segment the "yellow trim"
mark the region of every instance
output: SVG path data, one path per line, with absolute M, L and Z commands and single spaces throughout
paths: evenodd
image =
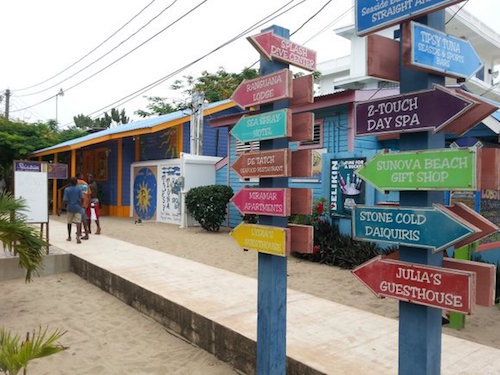
M 122 197 L 122 153 L 123 149 L 122 144 L 122 138 L 121 138 L 117 140 L 117 192 L 117 201 L 118 209 L 121 209 Z
M 74 149 L 72 150 L 71 151 L 71 176 L 69 177 L 72 177 L 76 175 L 76 150 Z
M 57 179 L 54 178 L 53 180 L 52 193 L 52 214 L 55 216 L 57 213 L 58 204 L 57 203 Z M 55 153 L 54 155 L 54 159 L 53 163 L 56 164 L 58 163 L 58 153 Z
M 40 156 L 51 155 L 57 152 L 61 152 L 78 149 L 87 146 L 111 140 L 116 139 L 122 139 L 125 137 L 141 135 L 157 132 L 174 126 L 181 125 L 190 120 L 190 116 L 184 116 L 182 118 L 159 124 L 149 128 L 133 130 L 126 132 L 109 135 L 104 136 L 72 145 L 45 151 L 37 153 L 37 152 L 32 153 L 31 156 Z M 210 109 L 204 109 L 204 115 L 205 116 L 237 106 L 235 102 L 229 100 L 229 102 Z
M 104 216 L 108 215 L 109 216 L 122 217 L 126 218 L 130 217 L 130 206 L 123 206 L 119 207 L 112 205 L 114 206 L 109 206 L 103 205 L 101 208 L 101 215 Z
M 180 157 L 180 153 L 183 152 L 183 125 L 182 123 L 179 127 L 177 134 L 178 134 L 178 146 L 177 148 L 178 152 L 177 157 Z

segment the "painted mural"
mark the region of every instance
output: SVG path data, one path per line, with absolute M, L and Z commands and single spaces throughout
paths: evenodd
M 182 181 L 180 163 L 173 164 L 161 165 L 159 167 L 160 171 L 159 192 L 160 198 L 158 204 L 159 204 L 158 211 L 158 221 L 175 224 L 179 224 L 181 219 L 181 197 Z
M 134 218 L 144 220 L 156 220 L 157 202 L 157 166 L 146 166 L 144 167 L 134 167 L 133 188 L 133 198 Z

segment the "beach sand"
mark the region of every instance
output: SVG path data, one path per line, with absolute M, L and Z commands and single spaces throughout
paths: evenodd
M 30 373 L 38 374 L 235 374 L 234 370 L 211 355 L 169 334 L 163 327 L 106 293 L 70 273 L 65 273 L 36 279 L 30 284 L 25 284 L 23 280 L 1 281 L 0 306 L 1 325 L 22 335 L 40 325 L 63 329 L 68 331 L 60 342 L 71 347 L 68 351 L 35 362 Z M 133 219 L 101 217 L 102 234 L 247 276 L 257 278 L 257 252 L 240 250 L 225 227 L 218 233 L 209 233 L 198 227 L 180 230 L 177 226 L 157 223 L 145 223 L 135 224 Z M 378 299 L 351 275 L 350 271 L 306 261 L 290 256 L 288 262 L 288 287 L 339 303 L 355 307 L 391 318 L 398 318 L 398 302 L 387 299 Z M 467 317 L 465 330 L 457 331 L 445 327 L 442 332 L 500 349 L 500 309 L 477 306 L 475 315 Z M 90 240 L 82 242 L 82 246 L 92 246 L 92 234 Z M 64 215 L 53 219 L 64 221 Z

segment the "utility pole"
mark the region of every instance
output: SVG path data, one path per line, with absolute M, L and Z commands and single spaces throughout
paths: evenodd
M 5 116 L 7 120 L 9 119 L 9 115 L 10 101 L 10 97 L 11 93 L 9 89 L 6 89 L 5 94 Z
M 203 92 L 195 91 L 192 96 L 192 111 L 190 127 L 190 153 L 194 155 L 201 155 L 203 152 L 203 106 L 205 97 Z

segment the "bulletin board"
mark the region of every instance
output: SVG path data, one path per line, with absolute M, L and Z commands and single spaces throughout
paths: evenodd
M 25 200 L 27 210 L 23 212 L 27 217 L 27 223 L 48 223 L 48 180 L 47 163 L 28 161 L 14 161 L 14 194 L 15 198 L 21 198 Z

